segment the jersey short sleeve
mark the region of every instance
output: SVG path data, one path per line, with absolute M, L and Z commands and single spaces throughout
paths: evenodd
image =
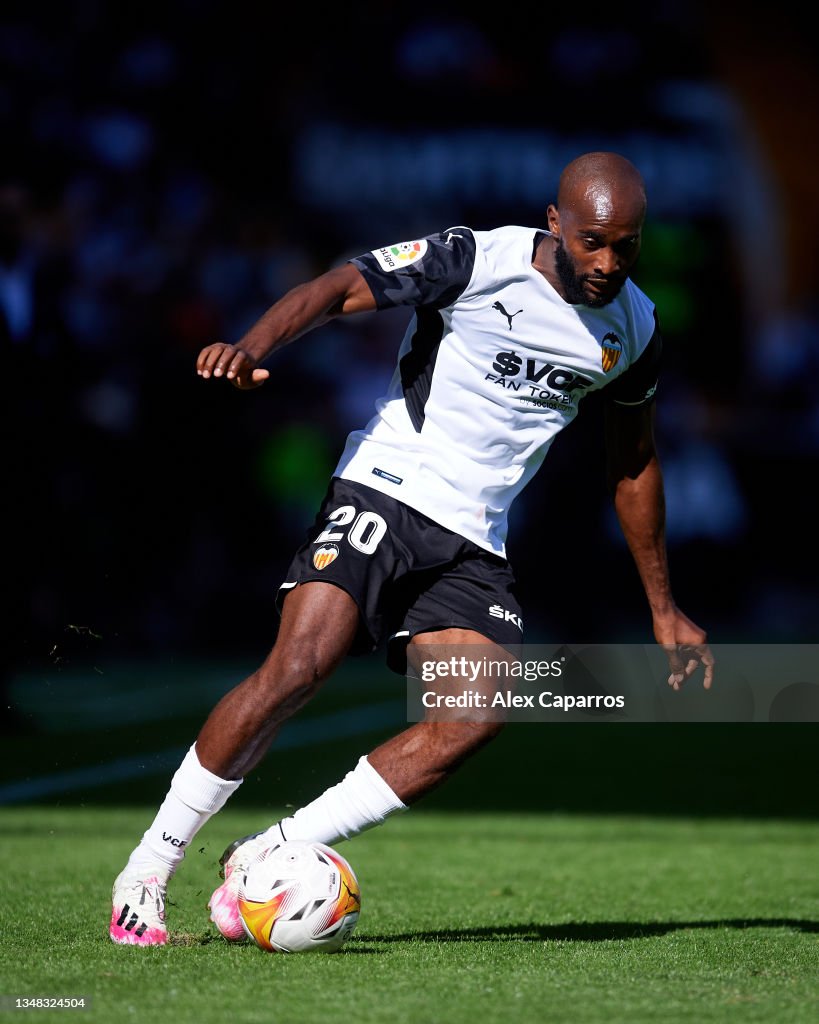
M 662 353 L 662 339 L 657 318 L 655 313 L 655 329 L 645 349 L 630 367 L 618 378 L 604 389 L 604 395 L 606 399 L 621 405 L 641 405 L 653 398 L 657 385 Z
M 378 310 L 399 306 L 426 306 L 438 309 L 444 308 L 456 300 L 468 285 L 475 265 L 476 241 L 471 229 L 461 226 L 456 227 L 415 240 L 391 244 L 353 258 L 349 260 L 362 274 L 371 290 Z

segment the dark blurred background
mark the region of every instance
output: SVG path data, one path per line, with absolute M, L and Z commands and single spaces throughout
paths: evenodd
M 716 642 L 811 642 L 819 613 L 814 532 L 819 409 L 815 386 L 819 328 L 817 67 L 808 36 L 787 10 L 664 0 L 621 7 L 533 10 L 359 3 L 314 9 L 198 0 L 129 4 L 76 0 L 61 4 L 4 3 L 0 28 L 0 318 L 6 405 L 6 685 L 72 668 L 102 673 L 125 660 L 259 660 L 276 635 L 275 591 L 320 499 L 348 431 L 362 425 L 389 379 L 406 314 L 388 313 L 331 323 L 268 362 L 273 379 L 253 394 L 197 378 L 193 363 L 200 348 L 215 340 L 235 341 L 284 290 L 359 252 L 459 223 L 483 230 L 506 222 L 542 226 L 564 163 L 590 148 L 619 150 L 640 166 L 649 187 L 649 220 L 636 280 L 657 303 L 667 343 L 657 426 L 668 491 L 668 538 L 676 599 Z M 614 522 L 604 484 L 600 407 L 592 395 L 513 511 L 509 553 L 519 575 L 529 640 L 650 642 L 650 623 L 639 583 Z

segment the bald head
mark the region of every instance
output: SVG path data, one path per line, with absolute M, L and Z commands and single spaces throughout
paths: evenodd
M 607 219 L 614 215 L 619 219 L 638 220 L 642 222 L 645 216 L 646 202 L 645 185 L 641 174 L 631 162 L 621 155 L 611 152 L 591 152 L 578 157 L 565 167 L 560 177 L 558 195 L 558 208 Z
M 560 176 L 557 204 L 550 204 L 546 211 L 550 237 L 539 251 L 535 264 L 567 302 L 597 307 L 608 304 L 618 295 L 638 257 L 647 204 L 643 178 L 635 166 L 624 157 L 616 153 L 600 151 L 584 154 L 567 165 Z

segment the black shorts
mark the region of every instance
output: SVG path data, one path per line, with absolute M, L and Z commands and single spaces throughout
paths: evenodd
M 326 582 L 342 588 L 356 601 L 362 618 L 350 655 L 370 653 L 387 644 L 387 666 L 403 675 L 406 670 L 406 645 L 414 634 L 454 627 L 474 630 L 502 646 L 514 649 L 522 643 L 522 619 L 513 572 L 507 561 L 442 526 L 407 505 L 368 486 L 334 477 L 304 544 L 298 550 L 279 589 L 275 603 L 280 613 L 285 597 L 297 584 L 311 581 Z

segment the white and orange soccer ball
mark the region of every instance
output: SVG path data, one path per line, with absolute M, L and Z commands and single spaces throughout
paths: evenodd
M 292 840 L 266 848 L 250 863 L 239 888 L 238 906 L 244 929 L 251 940 L 265 952 L 336 952 L 353 932 L 358 922 L 361 906 L 360 884 L 349 862 L 332 848 L 322 843 Z

